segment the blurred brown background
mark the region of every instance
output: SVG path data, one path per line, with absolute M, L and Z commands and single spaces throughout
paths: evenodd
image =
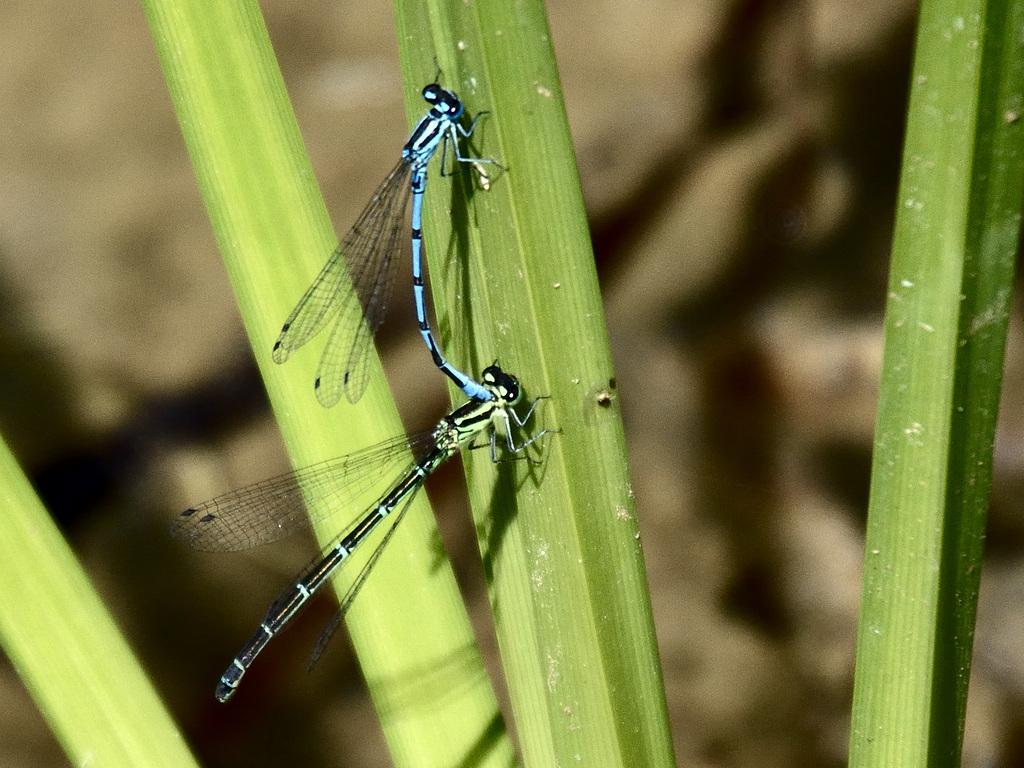
M 604 290 L 679 766 L 728 768 L 844 765 L 885 282 L 913 35 L 913 2 L 595 1 L 550 0 L 549 11 Z M 172 112 L 140 4 L 100 0 L 75 3 L 15 0 L 0 7 L 3 115 L 0 125 L 0 429 L 34 479 L 205 765 L 378 766 L 388 760 L 348 643 L 340 637 L 310 676 L 303 668 L 323 615 L 313 612 L 272 646 L 236 701 L 224 708 L 213 701 L 213 684 L 278 589 L 310 553 L 308 541 L 293 541 L 249 555 L 199 556 L 167 538 L 166 523 L 187 504 L 285 469 L 285 462 Z M 263 7 L 313 163 L 339 232 L 349 226 L 395 158 L 406 135 L 391 7 L 385 2 L 268 0 Z M 964 765 L 1024 766 L 1024 537 L 1020 338 L 1011 334 Z M 446 410 L 445 391 L 417 337 L 407 285 L 401 287 L 380 341 L 408 424 L 427 425 Z M 463 499 L 461 473 L 453 462 L 430 488 L 493 672 L 498 670 L 478 559 Z M 54 766 L 67 762 L 18 679 L 0 656 L 0 766 Z M 401 386 L 412 375 L 430 386 Z

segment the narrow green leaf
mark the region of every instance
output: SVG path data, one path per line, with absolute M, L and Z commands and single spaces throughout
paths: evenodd
M 0 643 L 73 764 L 118 767 L 196 765 L 181 735 L 82 569 L 5 444 L 0 441 L 0 491 L 3 511 L 0 523 Z
M 1019 119 L 1024 101 L 1024 4 L 1016 0 L 925 0 L 921 9 L 889 286 L 884 359 L 872 476 L 850 748 L 850 766 L 952 766 L 959 765 L 1007 322 L 1020 229 L 1024 167 L 1024 128 Z
M 322 341 L 315 340 L 280 367 L 271 362 L 270 351 L 281 324 L 336 245 L 256 1 L 143 0 L 185 140 L 268 392 L 294 464 L 302 465 L 339 455 L 402 431 L 378 366 L 369 389 L 357 408 L 343 402 L 328 412 L 315 401 L 312 384 Z M 348 626 L 397 766 L 484 765 L 508 766 L 514 757 L 448 562 L 438 557 L 438 535 L 424 495 L 420 496 L 349 614 Z M 318 530 L 323 541 L 337 533 L 337 521 Z M 382 164 L 382 178 L 392 163 Z
M 540 467 L 516 461 L 493 467 L 487 455 L 475 455 L 466 463 L 479 540 L 524 762 L 528 765 L 674 766 L 664 694 L 603 312 L 573 149 L 543 5 L 537 0 L 515 3 L 466 3 L 459 0 L 396 0 L 396 15 L 406 83 L 428 83 L 435 75 L 435 51 L 444 84 L 464 98 L 469 114 L 487 110 L 473 137 L 473 152 L 499 160 L 508 172 L 486 168 L 488 191 L 465 167 L 446 180 L 433 173 L 427 193 L 427 250 L 445 348 L 456 363 L 475 372 L 497 358 L 505 369 L 518 375 L 530 396 L 551 395 L 538 406 L 537 425 L 562 429 L 542 442 Z M 419 95 L 410 85 L 406 99 L 412 112 Z

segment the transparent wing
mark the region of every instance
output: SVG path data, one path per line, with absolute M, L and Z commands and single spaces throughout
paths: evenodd
M 412 467 L 409 450 L 418 457 L 436 442 L 431 431 L 408 438 L 400 436 L 360 451 L 297 470 L 226 493 L 185 510 L 171 524 L 171 536 L 187 541 L 192 548 L 204 551 L 237 551 L 266 544 L 309 527 L 305 498 L 317 499 L 315 522 L 342 514 L 351 518 L 366 510 L 362 507 L 352 508 L 363 494 L 376 484 L 393 482 Z
M 368 381 L 367 354 L 373 334 L 383 321 L 397 275 L 397 266 L 404 241 L 403 230 L 409 228 L 404 217 L 411 191 L 408 182 L 409 167 L 404 160 L 399 162 L 383 181 L 357 220 L 287 319 L 273 348 L 273 359 L 280 364 L 336 317 L 335 323 L 323 353 L 317 375 L 316 389 L 319 402 L 328 407 L 339 401 L 343 390 L 351 402 L 356 402 L 365 390 Z M 351 278 L 352 287 L 350 291 L 345 278 L 346 270 Z
M 397 270 L 404 244 L 411 240 L 411 226 L 406 216 L 411 192 L 409 181 L 409 166 L 403 162 L 391 173 L 395 177 L 394 192 L 376 195 L 342 245 L 357 259 L 360 252 L 367 255 L 350 267 L 364 322 L 355 316 L 343 325 L 340 318 L 338 326 L 353 329 L 350 342 L 327 346 L 321 360 L 318 376 L 322 388 L 338 380 L 338 369 L 343 368 L 341 380 L 348 402 L 356 403 L 365 391 L 369 378 L 369 353 L 373 336 L 384 321 L 397 278 Z M 323 404 L 326 398 L 318 395 Z
M 272 351 L 272 359 L 280 365 L 287 360 L 292 352 L 299 348 L 320 331 L 329 320 L 336 314 L 343 304 L 342 297 L 345 280 L 345 261 L 340 244 L 287 318 Z

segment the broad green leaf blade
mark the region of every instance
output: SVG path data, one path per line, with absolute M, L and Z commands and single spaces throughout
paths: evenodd
M 487 109 L 471 142 L 473 154 L 497 159 L 508 172 L 487 168 L 487 185 L 464 167 L 447 179 L 434 172 L 427 190 L 427 250 L 445 348 L 456 364 L 475 372 L 497 358 L 505 369 L 519 376 L 529 396 L 551 395 L 538 406 L 537 425 L 562 429 L 542 442 L 540 467 L 516 461 L 493 467 L 487 456 L 475 455 L 467 465 L 472 500 L 502 656 L 524 760 L 526 765 L 674 766 L 663 687 L 601 301 L 577 171 L 544 10 L 541 2 L 485 3 L 397 1 L 396 9 L 406 82 L 427 83 L 435 76 L 435 49 L 444 84 L 462 96 L 470 116 Z M 406 104 L 414 105 L 419 93 L 408 87 Z
M 959 765 L 1007 322 L 1019 238 L 1024 174 L 1024 128 L 1019 122 L 1024 91 L 1024 3 L 971 0 L 925 0 L 920 17 L 887 305 L 885 350 L 872 475 L 850 750 L 850 766 L 950 766 Z
M 144 4 L 180 124 L 256 356 L 294 464 L 306 466 L 402 432 L 378 365 L 370 387 L 357 408 L 343 403 L 328 411 L 317 404 L 312 385 L 322 341 L 315 340 L 280 367 L 271 362 L 270 350 L 284 319 L 336 245 L 258 7 L 254 0 L 145 0 Z M 476 765 L 508 765 L 514 758 L 448 562 L 438 556 L 438 535 L 424 495 L 420 496 L 349 613 L 349 628 L 397 766 L 457 766 L 472 755 Z M 326 524 L 318 532 L 323 540 L 338 532 Z M 394 161 L 382 162 L 382 178 Z M 246 696 L 244 680 L 237 696 Z
M 121 766 L 187 766 L 196 764 L 175 725 L 70 549 L 4 443 L 0 441 L 0 492 L 3 496 L 0 535 L 0 643 L 74 765 Z

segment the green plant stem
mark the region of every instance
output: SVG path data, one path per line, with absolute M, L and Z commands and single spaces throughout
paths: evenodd
M 5 444 L 0 441 L 0 491 L 3 511 L 0 523 L 0 643 L 74 765 L 121 766 L 190 766 L 196 764 L 176 727 L 76 559 Z
M 432 176 L 427 195 L 427 253 L 436 293 L 443 342 L 455 363 L 476 371 L 494 359 L 519 376 L 530 395 L 551 395 L 539 405 L 537 422 L 563 430 L 542 442 L 543 465 L 532 467 L 521 461 L 492 467 L 488 457 L 476 454 L 465 463 L 501 652 L 525 764 L 532 766 L 584 765 L 674 766 L 662 681 L 603 313 L 577 170 L 543 5 L 537 0 L 516 3 L 395 0 L 399 38 L 406 83 L 427 83 L 435 75 L 435 51 L 444 83 L 464 98 L 469 114 L 487 110 L 474 135 L 473 150 L 502 162 L 507 173 L 488 168 L 488 192 L 464 167 L 450 180 Z M 410 86 L 406 95 L 411 112 L 419 94 Z
M 1024 22 L 1024 4 L 1016 0 L 926 0 L 921 6 L 886 314 L 885 348 L 872 475 L 850 747 L 850 766 L 952 766 L 959 765 L 1006 332 L 1020 228 L 1024 166 L 1021 115 L 1024 90 L 1024 51 L 1020 31 Z
M 269 353 L 281 323 L 337 245 L 255 0 L 143 0 L 179 122 L 256 357 L 293 462 L 300 466 L 337 456 L 402 431 L 379 366 L 358 408 L 343 403 L 328 412 L 313 397 L 314 371 L 321 346 L 315 341 L 282 366 L 272 364 Z M 419 497 L 348 615 L 349 629 L 396 766 L 507 765 L 514 758 L 448 562 L 438 554 L 438 535 L 424 495 Z M 336 535 L 338 520 L 317 530 L 322 542 Z M 403 132 L 396 129 L 396 158 Z

